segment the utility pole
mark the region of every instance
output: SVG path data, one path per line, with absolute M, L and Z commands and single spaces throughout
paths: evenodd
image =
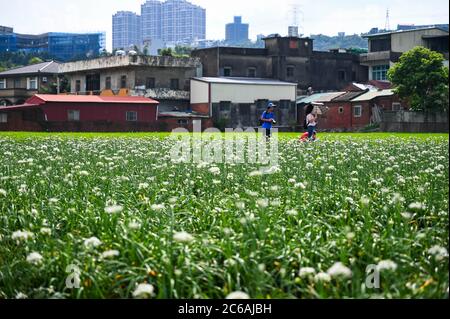
M 385 26 L 385 30 L 390 31 L 390 16 L 389 7 L 386 12 L 386 19 Z

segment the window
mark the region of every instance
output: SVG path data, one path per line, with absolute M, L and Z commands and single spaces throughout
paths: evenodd
M 112 87 L 111 82 L 111 77 L 106 77 L 105 80 L 105 89 L 110 90 L 111 90 Z
M 0 123 L 7 123 L 7 113 L 0 113 Z
M 392 111 L 400 111 L 402 109 L 401 104 L 402 103 L 395 102 L 393 103 L 392 104 Z
M 22 83 L 21 79 L 15 79 L 14 82 L 14 87 L 17 88 L 22 88 Z
M 48 82 L 48 78 L 46 77 L 42 77 L 42 81 L 43 83 L 47 83 Z
M 138 118 L 137 117 L 137 112 L 135 111 L 127 111 L 126 114 L 126 121 L 132 122 L 136 122 Z
M 68 113 L 68 121 L 80 121 L 80 111 L 78 110 L 69 110 Z
M 252 78 L 256 77 L 256 68 L 252 67 L 248 68 L 247 72 L 247 76 L 250 77 L 254 77 Z
M 128 76 L 125 75 L 121 76 L 121 83 L 120 81 L 121 85 L 120 88 L 123 89 L 127 88 L 127 77 Z
M 372 69 L 372 80 L 376 80 L 385 81 L 387 80 L 387 73 L 389 69 L 389 65 L 380 65 L 376 66 L 373 66 Z
M 345 81 L 346 79 L 346 74 L 345 70 L 339 70 L 338 73 L 338 80 L 341 81 Z
M 232 75 L 232 68 L 230 67 L 224 67 L 223 72 L 223 76 L 227 77 L 231 77 Z
M 170 86 L 172 90 L 178 90 L 179 88 L 179 80 L 177 79 L 171 79 Z
M 5 89 L 7 88 L 6 79 L 2 78 L 4 79 L 0 79 L 0 89 Z
M 279 103 L 280 110 L 281 109 L 289 109 L 290 105 L 291 105 L 291 101 L 287 100 L 281 100 Z
M 222 112 L 230 112 L 231 110 L 231 102 L 225 101 L 221 101 L 223 102 L 220 102 L 219 110 Z
M 354 117 L 361 117 L 362 115 L 362 106 L 358 105 L 356 106 L 354 106 L 353 109 L 353 113 Z
M 290 40 L 289 44 L 289 48 L 292 49 L 298 49 L 298 41 L 296 40 Z
M 81 82 L 80 80 L 76 80 L 75 89 L 76 92 L 80 92 L 81 90 Z
M 149 78 L 146 78 L 146 87 L 147 89 L 151 89 L 155 88 L 155 78 L 151 77 L 147 77 Z
M 287 77 L 294 77 L 295 73 L 295 67 L 293 66 L 288 66 L 287 69 Z
M 38 88 L 38 82 L 37 77 L 33 77 L 35 78 L 27 78 L 27 84 L 28 82 L 27 89 L 30 90 L 37 90 Z
M 338 112 L 339 114 L 343 114 L 344 112 L 344 107 L 339 107 Z
M 188 125 L 188 120 L 186 119 L 180 119 L 176 122 L 180 125 Z

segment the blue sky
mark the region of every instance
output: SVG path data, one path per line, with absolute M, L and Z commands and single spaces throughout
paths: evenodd
M 390 23 L 393 28 L 398 24 L 422 24 L 449 23 L 449 5 L 447 0 L 366 0 L 362 1 L 336 0 L 193 0 L 189 1 L 207 9 L 207 39 L 223 39 L 225 35 L 225 24 L 232 21 L 235 14 L 243 16 L 243 21 L 250 24 L 250 37 L 255 40 L 257 34 L 267 34 L 275 33 L 286 34 L 288 25 L 292 22 L 291 8 L 295 3 L 299 6 L 301 13 L 298 18 L 302 32 L 306 35 L 320 33 L 330 35 L 334 35 L 341 31 L 350 34 L 366 32 L 373 27 L 385 27 L 386 8 L 390 9 Z M 53 31 L 68 32 L 107 31 L 107 48 L 111 48 L 112 15 L 117 11 L 122 10 L 140 12 L 140 5 L 146 0 L 12 0 L 0 0 L 0 25 L 13 26 L 16 32 L 27 33 L 41 33 Z

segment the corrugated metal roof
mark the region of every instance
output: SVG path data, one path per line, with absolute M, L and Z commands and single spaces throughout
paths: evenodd
M 209 116 L 207 115 L 197 113 L 193 112 L 171 111 L 173 112 L 160 112 L 158 115 L 158 117 L 164 117 L 183 118 L 209 118 Z
M 383 90 L 379 91 L 370 91 L 351 100 L 352 102 L 369 101 L 375 98 L 380 97 L 386 96 L 390 96 L 394 95 L 394 94 L 393 90 Z
M 331 102 L 345 102 L 350 101 L 359 96 L 367 92 L 365 91 L 361 91 L 357 92 L 348 92 L 331 100 Z
M 293 86 L 297 86 L 297 83 L 285 82 L 277 80 L 272 79 L 260 78 L 238 78 L 226 77 L 228 78 L 222 77 L 197 77 L 192 79 L 195 80 L 209 83 L 228 84 L 257 85 L 272 85 Z
M 328 92 L 326 93 L 317 93 L 297 100 L 297 104 L 302 104 L 300 103 L 308 104 L 316 102 L 320 103 L 321 102 L 328 102 L 335 98 L 344 94 L 346 93 L 344 92 Z
M 51 62 L 45 62 L 26 66 L 12 69 L 2 72 L 0 72 L 0 76 L 16 75 L 25 74 L 32 74 L 43 73 L 56 74 L 58 73 L 59 63 L 58 63 L 54 61 L 49 61 Z
M 159 104 L 159 102 L 155 100 L 148 98 L 137 96 L 130 96 L 122 97 L 118 96 L 110 97 L 106 96 L 84 95 L 55 95 L 37 94 L 33 97 L 36 97 L 45 102 L 62 102 L 85 103 L 124 103 L 147 104 Z
M 4 107 L 0 107 L 0 114 L 3 111 L 9 111 L 19 109 L 35 107 L 40 106 L 36 104 L 32 104 L 27 103 L 20 105 L 8 106 Z

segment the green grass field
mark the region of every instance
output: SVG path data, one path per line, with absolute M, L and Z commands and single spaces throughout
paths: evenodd
M 449 134 L 319 134 L 320 141 L 313 143 L 297 143 L 298 134 L 280 134 L 278 164 L 267 172 L 257 163 L 178 163 L 171 160 L 170 151 L 174 143 L 165 133 L 96 134 L 0 133 L 0 298 L 224 298 L 234 291 L 253 298 L 448 298 L 449 274 L 448 254 L 449 220 L 448 216 Z

